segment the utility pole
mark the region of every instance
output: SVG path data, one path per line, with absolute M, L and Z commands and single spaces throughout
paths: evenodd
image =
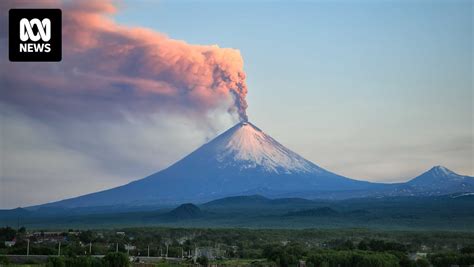
M 198 250 L 195 244 L 195 249 L 193 257 L 193 262 L 196 263 L 197 259 Z
M 118 243 L 116 243 L 116 253 L 118 253 Z
M 168 244 L 166 244 L 166 253 L 165 257 L 168 258 Z
M 184 254 L 183 247 L 181 247 L 181 258 L 183 259 L 184 258 Z
M 147 252 L 147 256 L 149 259 L 150 255 L 150 245 L 148 245 Z
M 92 249 L 92 245 L 90 241 L 89 246 L 89 255 L 93 255 L 91 253 Z
M 62 255 L 61 254 L 61 242 L 59 242 L 58 247 L 58 256 Z
M 29 256 L 29 253 L 30 241 L 31 240 L 27 239 L 27 256 Z

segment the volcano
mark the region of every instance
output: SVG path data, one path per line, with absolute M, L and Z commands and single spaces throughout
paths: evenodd
M 384 195 L 403 196 L 428 196 L 445 195 L 459 193 L 470 193 L 474 192 L 474 178 L 470 176 L 460 175 L 442 166 L 434 166 L 434 167 L 411 180 L 396 187 L 387 194 Z
M 365 191 L 381 185 L 373 183 L 351 179 L 328 171 L 305 159 L 281 144 L 250 122 L 240 122 L 171 166 L 147 177 L 122 186 L 99 192 L 48 204 L 46 206 L 79 207 L 119 205 L 157 205 L 176 204 L 188 202 L 198 203 L 228 196 L 259 194 L 266 196 L 273 196 L 286 195 L 298 196 L 304 192 L 310 192 L 317 196 L 318 192 L 324 193 L 336 191 Z

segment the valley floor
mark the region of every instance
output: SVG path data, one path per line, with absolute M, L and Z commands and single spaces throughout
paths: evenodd
M 351 228 L 365 228 L 377 230 L 408 230 L 461 231 L 470 232 L 474 231 L 474 196 L 455 197 L 451 196 L 368 198 L 341 200 L 310 200 L 298 198 L 291 198 L 271 199 L 255 195 L 224 198 L 201 204 L 184 204 L 177 207 L 113 207 L 108 210 L 104 208 L 86 209 L 62 209 L 46 208 L 35 210 L 21 209 L 0 211 L 0 226 L 15 226 L 19 224 L 28 228 L 47 229 L 59 228 L 64 229 L 72 228 L 83 229 L 95 228 L 140 227 L 146 226 L 150 227 L 225 228 L 248 228 L 263 229 L 268 228 L 291 229 L 321 228 L 328 229 Z

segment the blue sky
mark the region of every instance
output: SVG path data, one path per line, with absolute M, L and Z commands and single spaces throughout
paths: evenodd
M 63 0 L 63 16 L 63 59 L 62 63 L 16 64 L 7 60 L 6 24 L 7 10 L 12 7 L 28 7 L 28 2 L 5 2 L 0 14 L 0 52 L 0 68 L 6 72 L 0 75 L 1 178 L 0 208 L 24 206 L 67 198 L 118 186 L 143 177 L 167 167 L 237 122 L 226 110 L 231 103 L 221 103 L 218 94 L 203 98 L 195 91 L 179 91 L 183 84 L 204 80 L 213 73 L 166 75 L 188 68 L 162 61 L 179 57 L 179 51 L 195 52 L 201 48 L 187 44 L 216 45 L 241 50 L 248 87 L 249 120 L 284 145 L 323 168 L 351 178 L 383 182 L 406 181 L 439 164 L 461 174 L 474 176 L 473 59 L 473 1 L 150 1 L 75 1 Z M 201 62 L 192 58 L 188 62 L 191 70 L 213 68 L 214 60 Z M 134 38 L 123 26 L 146 27 L 172 38 L 136 29 Z M 170 96 L 146 93 L 169 83 Z M 46 1 L 34 1 L 35 5 L 52 6 Z M 224 50 L 207 47 L 217 55 Z M 215 88 L 201 88 L 204 95 Z M 151 46 L 141 45 L 152 38 Z M 176 43 L 172 39 L 182 40 L 189 44 Z M 109 13 L 116 5 L 118 13 Z M 235 69 L 241 70 L 238 59 Z
M 243 55 L 249 90 L 248 99 L 250 120 L 304 156 L 334 171 L 353 177 L 373 179 L 378 176 L 388 180 L 402 180 L 433 165 L 440 164 L 464 174 L 474 174 L 473 147 L 472 24 L 472 1 L 259 1 L 162 1 L 155 5 L 147 1 L 125 1 L 116 19 L 123 24 L 149 27 L 192 44 L 216 44 L 239 49 Z

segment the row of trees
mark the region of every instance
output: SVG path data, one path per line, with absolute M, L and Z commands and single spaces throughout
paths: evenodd
M 408 259 L 405 254 L 398 251 L 380 251 L 360 250 L 356 249 L 352 250 L 316 249 L 307 249 L 299 244 L 290 244 L 286 245 L 276 245 L 268 246 L 264 249 L 263 254 L 269 262 L 260 262 L 259 266 L 295 266 L 301 260 L 305 260 L 307 266 L 322 267 L 397 267 L 401 266 L 412 267 L 424 267 L 433 266 L 437 267 L 454 266 L 472 266 L 474 263 L 474 253 L 472 253 L 472 248 L 465 249 L 458 252 L 447 252 L 431 254 L 427 259 L 422 258 L 415 261 Z M 89 256 L 72 256 L 50 257 L 45 266 L 52 267 L 73 267 L 77 266 L 86 267 L 127 267 L 130 263 L 127 254 L 118 252 L 119 253 L 108 253 L 103 259 Z M 197 263 L 203 266 L 209 266 L 209 261 L 206 257 L 202 256 L 197 259 Z M 8 265 L 8 259 L 4 256 L 0 258 L 0 264 Z M 185 265 L 191 262 L 184 262 Z
M 49 257 L 47 260 L 45 265 L 48 267 L 126 267 L 130 265 L 129 257 L 126 254 L 118 252 L 119 253 L 108 253 L 105 257 L 101 258 L 94 257 L 88 256 L 69 256 Z M 5 256 L 0 256 L 0 266 L 7 266 L 11 264 L 10 260 Z M 38 262 L 30 261 L 29 260 L 28 264 L 35 264 Z
M 311 253 L 308 258 L 307 263 L 312 266 L 343 267 L 395 267 L 400 266 L 400 259 L 394 255 L 386 252 L 376 252 L 353 250 L 355 251 L 341 251 L 328 250 L 324 251 L 320 251 Z
M 52 257 L 48 258 L 46 265 L 48 267 L 75 267 L 79 266 L 84 267 L 126 267 L 130 265 L 129 257 L 126 254 L 118 252 L 119 253 L 108 253 L 105 257 L 101 258 L 102 259 L 88 256 L 76 257 Z
M 435 266 L 452 266 L 456 265 L 461 266 L 470 266 L 474 265 L 474 253 L 470 252 L 471 253 L 467 252 L 471 249 L 467 250 L 462 250 L 459 252 L 446 252 L 431 254 L 428 256 L 430 262 Z
M 323 267 L 359 267 L 426 267 L 430 266 L 441 267 L 457 265 L 462 266 L 472 266 L 474 263 L 474 247 L 467 247 L 457 252 L 447 252 L 430 254 L 428 258 L 420 258 L 416 260 L 412 260 L 407 256 L 406 247 L 395 242 L 389 242 L 381 240 L 364 240 L 359 243 L 357 247 L 347 248 L 348 244 L 338 249 L 321 249 L 319 248 L 311 249 L 296 243 L 292 243 L 285 245 L 276 244 L 267 246 L 263 251 L 263 256 L 270 261 L 275 263 L 279 266 L 295 266 L 301 260 L 305 260 L 308 266 Z

